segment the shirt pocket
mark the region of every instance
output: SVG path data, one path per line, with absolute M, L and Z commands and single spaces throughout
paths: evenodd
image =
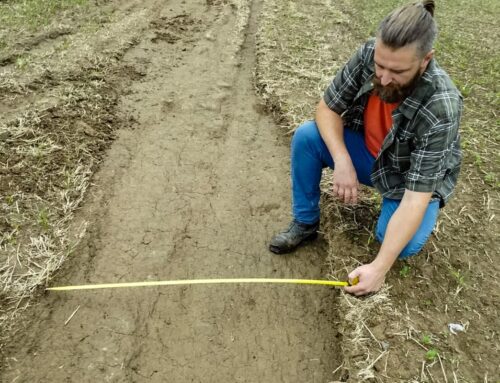
M 391 168 L 403 174 L 409 171 L 411 164 L 411 149 L 412 145 L 410 140 L 401 141 L 401 140 L 395 137 L 393 144 L 389 153 L 389 157 L 391 165 Z

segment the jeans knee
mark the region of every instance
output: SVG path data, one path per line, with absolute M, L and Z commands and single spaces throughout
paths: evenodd
M 422 249 L 427 242 L 430 236 L 432 231 L 425 231 L 423 232 L 417 232 L 415 236 L 408 243 L 403 249 L 399 255 L 399 259 L 403 259 L 418 254 Z M 379 222 L 376 229 L 375 236 L 376 240 L 380 243 L 382 243 L 384 239 L 387 222 L 383 225 Z
M 313 121 L 308 121 L 298 127 L 294 133 L 292 140 L 292 147 L 300 147 L 309 146 L 313 143 L 317 142 L 321 137 L 318 130 L 316 123 Z
M 428 235 L 418 235 L 413 238 L 412 239 L 406 246 L 402 251 L 399 256 L 399 259 L 403 259 L 418 254 L 422 249 L 430 236 L 430 232 Z

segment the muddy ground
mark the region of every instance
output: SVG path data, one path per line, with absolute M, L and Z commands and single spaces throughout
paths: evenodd
M 127 3 L 127 19 L 136 12 L 151 18 L 139 41 L 124 54 L 120 64 L 141 76 L 115 73 L 128 83 L 119 96 L 119 114 L 133 120 L 131 127 L 122 127 L 94 179 L 87 201 L 76 220 L 88 220 L 89 231 L 52 284 L 71 284 L 224 277 L 288 277 L 323 278 L 325 255 L 322 242 L 291 257 L 277 257 L 267 251 L 267 243 L 272 234 L 287 224 L 289 219 L 289 151 L 286 141 L 255 95 L 253 81 L 255 62 L 255 35 L 260 2 L 253 3 L 248 24 L 244 8 L 221 2 L 171 0 Z M 117 381 L 169 381 L 173 382 L 208 381 L 327 382 L 338 361 L 334 321 L 337 292 L 324 287 L 234 286 L 150 288 L 44 294 L 7 349 L 1 380 L 8 382 Z M 79 307 L 73 318 L 65 325 L 68 316 Z

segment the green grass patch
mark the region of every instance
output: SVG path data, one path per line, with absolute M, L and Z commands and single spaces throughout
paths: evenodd
M 78 6 L 88 5 L 88 0 L 12 0 L 0 3 L 0 24 L 2 29 L 21 28 L 27 28 L 31 30 L 35 30 L 51 23 L 56 15 L 62 11 Z
M 40 226 L 44 231 L 48 231 L 50 227 L 49 216 L 49 214 L 46 208 L 43 208 L 39 210 L 38 215 L 38 220 L 37 218 L 38 223 Z
M 81 24 L 82 20 L 86 20 L 90 4 L 88 0 L 59 0 L 55 1 L 45 0 L 10 0 L 0 1 L 0 62 L 13 63 L 18 70 L 24 70 L 29 69 L 29 57 L 24 53 L 48 38 L 57 37 L 61 30 L 69 30 Z
M 410 266 L 405 264 L 406 265 L 403 265 L 399 272 L 400 276 L 403 278 L 409 277 L 411 270 Z
M 449 271 L 451 275 L 454 279 L 458 286 L 462 287 L 465 286 L 466 280 L 466 278 L 464 274 L 461 270 L 455 270 L 453 269 Z
M 426 359 L 430 361 L 434 361 L 438 356 L 439 353 L 438 352 L 436 349 L 432 348 L 433 349 L 428 350 L 425 355 Z
M 430 345 L 432 344 L 432 340 L 430 335 L 423 335 L 422 338 L 422 343 L 425 345 Z

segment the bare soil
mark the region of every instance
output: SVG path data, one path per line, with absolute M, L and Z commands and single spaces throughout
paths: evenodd
M 128 1 L 115 9 L 132 19 L 135 13 L 148 16 L 150 24 L 140 32 L 141 37 L 126 51 L 112 75 L 118 97 L 109 124 L 119 131 L 96 176 L 85 203 L 74 222 L 89 221 L 88 232 L 52 284 L 56 285 L 155 280 L 230 277 L 288 277 L 321 278 L 325 275 L 325 251 L 323 241 L 290 257 L 275 257 L 266 250 L 270 236 L 289 222 L 289 147 L 255 95 L 253 81 L 255 62 L 255 37 L 260 2 L 253 3 L 248 23 L 244 7 L 221 1 Z M 233 285 L 130 289 L 42 294 L 6 345 L 1 381 L 23 382 L 102 381 L 213 382 L 219 381 L 326 382 L 339 362 L 334 320 L 336 291 L 321 287 Z M 96 134 L 86 123 L 81 123 L 90 138 Z M 73 318 L 65 326 L 65 321 L 79 307 Z

